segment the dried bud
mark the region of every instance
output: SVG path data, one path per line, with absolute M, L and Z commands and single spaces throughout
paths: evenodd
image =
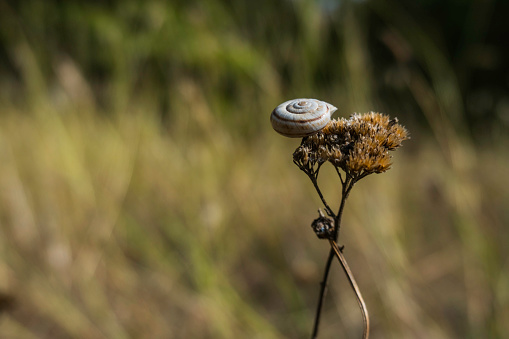
M 334 223 L 332 219 L 325 216 L 321 210 L 318 210 L 319 214 L 319 217 L 313 221 L 311 226 L 313 229 L 316 235 L 321 239 L 332 239 L 334 235 Z

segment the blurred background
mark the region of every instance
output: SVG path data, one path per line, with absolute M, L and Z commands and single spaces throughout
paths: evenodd
M 340 241 L 366 301 L 372 320 L 372 338 L 507 338 L 509 331 L 509 103 L 508 24 L 509 2 L 502 0 L 342 0 L 176 1 L 143 0 L 76 1 L 0 1 L 0 338 L 308 338 L 311 332 L 321 277 L 329 245 L 315 237 L 309 225 L 322 205 L 308 178 L 292 162 L 292 154 L 300 141 L 275 134 L 268 120 L 273 107 L 291 98 L 313 97 L 340 107 L 336 115 L 346 117 L 355 112 L 379 111 L 398 118 L 412 136 L 394 155 L 393 168 L 385 174 L 368 176 L 357 184 L 347 202 Z M 363 323 L 354 296 L 338 264 L 334 265 L 322 319 L 321 338 L 360 338 Z M 338 206 L 341 186 L 332 168 L 324 168 L 319 182 L 330 205 Z

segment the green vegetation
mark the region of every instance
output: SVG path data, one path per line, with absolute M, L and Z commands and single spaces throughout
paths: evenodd
M 295 97 L 315 97 L 340 107 L 335 116 L 374 110 L 398 117 L 412 137 L 396 155 L 391 170 L 381 176 L 371 176 L 358 183 L 347 203 L 341 230 L 347 256 L 371 314 L 371 338 L 503 338 L 509 331 L 509 181 L 507 67 L 505 43 L 507 3 L 500 1 L 416 1 L 406 7 L 395 1 L 261 1 L 225 3 L 216 0 L 192 1 L 21 1 L 15 4 L 0 0 L 0 311 L 0 338 L 309 338 L 312 328 L 318 288 L 329 245 L 317 239 L 310 226 L 321 203 L 308 179 L 292 164 L 292 153 L 299 141 L 280 137 L 270 127 L 269 114 L 277 104 Z M 322 317 L 321 338 L 360 336 L 362 321 L 347 281 L 335 265 Z M 319 180 L 325 196 L 336 206 L 341 194 L 327 180 L 336 180 L 334 171 L 324 170 Z

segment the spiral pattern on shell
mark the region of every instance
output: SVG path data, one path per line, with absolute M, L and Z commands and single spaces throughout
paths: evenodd
M 338 109 L 332 105 L 325 102 L 314 99 L 309 99 L 303 98 L 301 99 L 295 99 L 287 101 L 281 104 L 274 109 L 270 117 L 271 123 L 275 131 L 287 137 L 305 137 L 316 133 L 325 127 L 330 122 L 331 115 Z

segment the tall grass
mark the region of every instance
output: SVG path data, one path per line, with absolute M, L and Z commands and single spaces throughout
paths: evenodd
M 396 156 L 392 170 L 380 176 L 372 176 L 359 183 L 347 203 L 342 231 L 346 252 L 370 310 L 373 338 L 502 338 L 509 330 L 509 250 L 508 246 L 509 156 L 504 150 L 508 143 L 506 136 L 483 139 L 471 138 L 464 127 L 462 94 L 451 60 L 423 27 L 402 15 L 388 17 L 401 6 L 384 2 L 388 7 L 373 7 L 370 2 L 344 5 L 332 16 L 314 2 L 264 2 L 264 13 L 256 12 L 247 5 L 228 5 L 215 1 L 190 4 L 133 1 L 106 7 L 74 3 L 45 5 L 34 1 L 15 8 L 2 1 L 2 52 L 11 68 L 3 69 L 0 120 L 0 274 L 0 337 L 22 338 L 307 338 L 310 334 L 321 272 L 329 248 L 313 235 L 309 225 L 321 203 L 303 174 L 292 164 L 291 155 L 298 142 L 282 138 L 271 130 L 268 117 L 273 106 L 294 96 L 315 96 L 339 106 L 341 114 L 382 109 L 408 126 L 413 138 Z M 392 26 L 383 39 L 414 51 L 418 67 L 394 57 L 405 101 L 384 99 L 377 94 L 377 70 L 373 67 L 366 13 L 374 13 Z M 346 281 L 338 269 L 333 273 L 321 327 L 321 337 L 356 337 L 363 324 Z M 340 193 L 325 183 L 335 173 L 324 171 L 322 181 L 326 197 L 338 201 Z M 320 54 L 334 43 L 340 45 L 333 57 Z M 293 30 L 273 20 L 287 14 Z M 77 27 L 62 39 L 58 29 L 72 27 Z M 252 13 L 251 24 L 239 19 Z

